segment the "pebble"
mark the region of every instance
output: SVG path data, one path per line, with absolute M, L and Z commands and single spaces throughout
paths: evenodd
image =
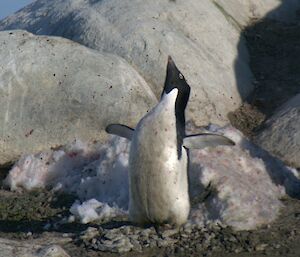
M 49 230 L 51 227 L 51 225 L 52 224 L 48 223 L 44 225 L 43 229 L 45 230 Z
M 161 234 L 163 238 L 164 238 L 170 237 L 178 233 L 178 229 L 172 229 L 168 230 L 163 231 L 163 233 Z
M 146 237 L 148 237 L 151 233 L 155 233 L 154 229 L 153 229 L 147 228 L 149 229 L 145 229 L 140 232 L 140 235 Z
M 234 251 L 235 253 L 239 253 L 243 251 L 244 250 L 240 247 L 237 247 Z
M 122 238 L 120 235 L 119 239 L 113 241 L 109 240 L 102 240 L 97 242 L 97 246 L 98 250 L 108 252 L 118 253 L 122 253 L 127 252 L 133 249 L 133 246 L 130 241 L 129 238 L 123 236 Z
M 123 235 L 121 234 L 119 230 L 115 229 L 111 229 L 113 230 L 110 230 L 104 234 L 104 237 L 107 239 L 112 240 L 116 240 L 120 239 Z
M 258 251 L 264 251 L 268 245 L 269 244 L 260 244 L 256 246 L 255 245 L 255 250 Z
M 275 244 L 274 247 L 275 249 L 279 249 L 281 246 L 280 244 Z
M 63 232 L 62 237 L 67 238 L 71 236 L 72 235 L 68 233 L 64 233 Z
M 99 229 L 93 227 L 89 227 L 82 233 L 81 238 L 82 239 L 86 239 L 88 240 L 95 237 L 99 235 L 101 231 L 99 231 Z
M 38 250 L 38 252 L 33 256 L 42 257 L 70 257 L 70 255 L 69 255 L 65 252 L 63 248 L 58 245 L 50 245 Z
M 132 244 L 133 248 L 132 247 L 133 250 L 138 252 L 142 252 L 142 247 L 138 240 L 134 239 L 131 238 L 130 243 Z

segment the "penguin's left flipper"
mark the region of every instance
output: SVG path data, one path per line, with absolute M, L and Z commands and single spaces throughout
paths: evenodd
M 131 140 L 133 135 L 134 129 L 131 128 L 125 125 L 117 124 L 111 124 L 107 126 L 105 130 L 107 133 L 117 135 L 121 137 L 128 138 L 126 139 Z
M 219 145 L 227 145 L 232 146 L 236 144 L 230 139 L 224 136 L 216 134 L 208 133 L 202 133 L 200 134 L 190 135 L 184 138 L 183 141 L 183 145 L 185 148 L 192 149 L 201 149 L 207 147 L 215 147 Z

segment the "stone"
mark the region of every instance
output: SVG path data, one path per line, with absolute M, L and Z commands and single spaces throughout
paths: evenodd
M 78 139 L 91 142 L 95 140 L 104 141 L 107 135 L 104 129 L 109 123 L 125 123 L 133 127 L 137 122 L 157 101 L 150 88 L 140 75 L 123 59 L 115 55 L 100 53 L 63 38 L 40 36 L 35 36 L 27 32 L 18 30 L 0 32 L 1 59 L 0 66 L 0 121 L 0 165 L 14 161 L 20 156 L 26 153 L 34 153 L 71 142 Z
M 100 235 L 100 232 L 98 228 L 92 227 L 88 227 L 84 232 L 83 230 L 81 237 L 80 235 L 80 239 L 85 240 L 96 239 L 94 238 Z
M 25 257 L 23 256 L 30 257 L 70 257 L 62 247 L 57 244 L 54 244 L 50 241 L 56 241 L 56 243 L 65 243 L 70 241 L 70 239 L 61 240 L 61 239 L 53 239 L 48 238 L 38 239 L 24 240 L 26 241 L 15 240 L 0 238 L 0 250 L 1 248 L 0 255 L 2 257 Z
M 296 168 L 300 168 L 300 161 L 299 157 L 300 147 L 300 94 L 298 94 L 278 109 L 273 116 L 270 117 L 265 123 L 262 130 L 258 134 L 255 139 L 255 142 L 263 148 L 267 150 L 282 160 L 286 163 Z
M 240 34 L 239 28 L 235 27 L 211 0 L 168 1 L 164 0 L 152 1 L 129 0 L 119 1 L 115 0 L 109 1 L 58 0 L 52 1 L 41 0 L 35 2 L 13 15 L 0 22 L 0 29 L 25 29 L 35 34 L 52 35 L 65 37 L 97 50 L 116 54 L 127 60 L 145 79 L 156 96 L 160 96 L 165 77 L 165 68 L 168 54 L 172 56 L 179 68 L 185 76 L 192 89 L 189 103 L 187 109 L 187 120 L 191 120 L 197 125 L 205 125 L 210 122 L 222 125 L 228 122 L 227 114 L 237 108 L 253 89 L 252 82 L 252 74 L 249 67 L 249 59 L 245 40 Z
M 70 257 L 63 249 L 63 248 L 57 245 L 51 245 L 43 248 L 37 253 L 37 257 Z
M 268 245 L 268 244 L 261 243 L 263 244 L 259 244 L 255 246 L 255 250 L 258 251 L 264 251 Z
M 117 253 L 122 253 L 127 252 L 133 249 L 134 247 L 130 241 L 131 240 L 127 237 L 123 235 L 120 235 L 118 239 L 110 240 L 101 240 L 100 244 L 98 244 L 98 249 L 101 251 L 105 251 Z
M 214 4 L 221 10 L 228 19 L 230 21 L 235 25 L 240 27 L 244 27 L 248 25 L 253 19 L 260 19 L 266 17 L 274 19 L 281 21 L 290 22 L 294 21 L 297 16 L 297 10 L 300 6 L 300 2 L 297 0 L 287 0 L 283 1 L 279 0 L 266 0 L 262 1 L 250 0 L 213 0 Z
M 280 213 L 282 206 L 280 199 L 287 194 L 293 197 L 300 195 L 300 181 L 293 175 L 293 171 L 287 167 L 279 160 L 271 156 L 260 148 L 249 141 L 238 131 L 232 127 L 229 127 L 215 130 L 211 125 L 209 131 L 212 132 L 222 134 L 234 141 L 236 145 L 232 147 L 219 146 L 213 149 L 208 148 L 200 150 L 194 149 L 190 149 L 190 168 L 189 173 L 190 185 L 190 198 L 192 203 L 192 207 L 190 215 L 190 220 L 197 223 L 218 222 L 231 226 L 233 230 L 253 230 L 262 225 L 269 224 L 277 218 Z M 207 197 L 199 202 L 193 200 L 205 190 L 208 191 Z

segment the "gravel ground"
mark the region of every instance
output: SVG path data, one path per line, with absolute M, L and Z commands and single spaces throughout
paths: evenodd
M 80 252 L 81 255 L 74 254 L 79 251 L 73 246 L 66 247 L 72 254 L 72 256 L 106 256 L 92 251 L 96 249 L 107 250 L 103 247 L 107 239 L 118 240 L 123 237 L 129 240 L 134 246 L 134 251 L 128 253 L 123 256 L 224 256 L 299 256 L 300 250 L 300 200 L 286 199 L 283 202 L 285 206 L 284 211 L 279 219 L 271 225 L 261 228 L 256 231 L 248 231 L 234 232 L 228 227 L 220 225 L 211 225 L 206 227 L 186 226 L 178 232 L 168 230 L 159 235 L 155 232 L 154 228 L 142 229 L 131 227 L 122 227 L 114 230 L 101 231 L 99 235 L 95 235 L 91 238 L 80 239 L 77 243 L 79 248 L 86 248 L 89 254 Z M 108 256 L 119 256 L 119 254 L 109 254 Z M 88 230 L 93 231 L 93 228 Z
M 72 237 L 72 243 L 62 246 L 72 257 L 97 256 L 157 256 L 234 256 L 238 257 L 255 256 L 300 256 L 300 200 L 288 198 L 282 200 L 284 205 L 281 216 L 272 224 L 254 231 L 247 231 L 235 232 L 222 224 L 199 227 L 188 224 L 179 230 L 162 230 L 156 231 L 153 227 L 143 228 L 135 227 L 122 220 L 116 220 L 106 224 L 97 224 L 83 225 L 75 223 L 67 224 L 60 221 L 69 215 L 68 210 L 75 197 L 68 195 L 58 195 L 48 191 L 37 191 L 29 193 L 14 193 L 0 190 L 0 237 L 25 240 L 46 237 L 50 234 L 60 237 Z M 251 57 L 251 66 L 256 78 L 255 84 L 256 88 L 254 93 L 245 104 L 235 112 L 230 114 L 231 123 L 250 137 L 255 134 L 266 117 L 272 114 L 275 108 L 300 91 L 300 28 L 298 24 L 286 25 L 278 22 L 260 21 L 247 28 L 244 33 L 248 41 Z M 2 168 L 0 178 L 4 177 L 5 172 Z
M 282 200 L 285 206 L 279 219 L 271 225 L 263 227 L 255 231 L 244 231 L 236 232 L 221 224 L 213 224 L 203 227 L 187 224 L 179 230 L 163 229 L 156 231 L 154 227 L 142 228 L 133 226 L 123 221 L 114 221 L 107 224 L 97 224 L 83 225 L 75 223 L 69 224 L 61 223 L 62 217 L 68 215 L 66 210 L 70 205 L 72 196 L 64 195 L 57 195 L 44 191 L 39 191 L 28 193 L 18 194 L 0 190 L 0 205 L 1 211 L 0 236 L 11 239 L 28 240 L 50 236 L 63 237 L 71 237 L 73 242 L 62 247 L 73 257 L 86 256 L 158 256 L 299 256 L 300 244 L 300 200 L 288 198 Z

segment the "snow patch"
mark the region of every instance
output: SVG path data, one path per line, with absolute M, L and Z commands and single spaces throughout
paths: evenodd
M 107 204 L 102 202 L 100 202 L 95 199 L 91 199 L 80 204 L 80 202 L 79 201 L 75 201 L 75 203 L 71 206 L 70 211 L 75 217 L 79 218 L 81 223 L 86 224 L 93 221 L 97 221 L 96 220 L 101 222 L 108 221 L 113 218 L 127 214 L 126 213 L 126 212 L 118 208 L 117 206 L 111 207 Z

